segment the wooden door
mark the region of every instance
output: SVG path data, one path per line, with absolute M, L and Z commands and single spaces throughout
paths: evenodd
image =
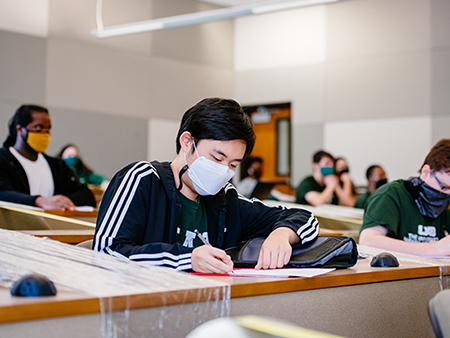
M 290 178 L 290 169 L 288 173 L 281 174 L 277 171 L 278 153 L 277 146 L 280 144 L 277 141 L 277 128 L 279 120 L 288 120 L 290 123 L 290 104 L 283 104 L 281 105 L 267 105 L 262 109 L 259 107 L 247 107 L 246 109 L 252 116 L 254 123 L 254 129 L 256 136 L 256 140 L 254 148 L 251 154 L 252 157 L 261 157 L 263 160 L 263 174 L 261 178 L 262 181 L 274 182 L 278 182 L 282 183 L 289 182 Z M 289 143 L 289 162 L 290 160 L 290 141 Z M 269 116 L 264 117 L 263 114 L 269 114 Z M 290 135 L 286 135 L 289 139 L 290 139 Z

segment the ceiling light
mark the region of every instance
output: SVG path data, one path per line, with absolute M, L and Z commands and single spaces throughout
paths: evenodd
M 193 13 L 150 20 L 132 23 L 113 26 L 103 28 L 99 24 L 97 29 L 91 30 L 91 35 L 98 38 L 103 38 L 130 34 L 139 33 L 163 29 L 202 23 L 236 18 L 244 16 L 260 14 L 308 6 L 324 4 L 341 1 L 343 0 L 291 0 L 280 2 L 271 1 L 258 4 L 238 6 L 207 11 Z M 101 6 L 96 6 L 98 11 Z

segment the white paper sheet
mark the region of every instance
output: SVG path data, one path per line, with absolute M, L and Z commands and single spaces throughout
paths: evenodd
M 233 274 L 230 274 L 230 276 L 245 277 L 273 277 L 277 278 L 298 277 L 304 277 L 308 278 L 313 277 L 327 273 L 335 270 L 334 268 L 330 268 L 326 269 L 322 268 L 287 268 L 285 269 L 272 269 L 266 270 L 244 269 L 235 269 Z

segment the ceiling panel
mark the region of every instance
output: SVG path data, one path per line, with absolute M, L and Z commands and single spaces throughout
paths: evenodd
M 228 7 L 245 5 L 259 3 L 268 2 L 268 0 L 199 0 L 197 1 L 209 3 L 221 6 Z M 277 0 L 273 1 L 273 0 L 270 2 L 282 2 L 287 0 Z

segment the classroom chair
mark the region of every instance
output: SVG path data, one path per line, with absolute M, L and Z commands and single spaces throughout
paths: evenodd
M 429 302 L 428 310 L 430 318 L 433 328 L 435 334 L 437 338 L 446 338 L 450 337 L 450 290 L 443 290 L 436 294 Z
M 92 250 L 93 240 L 92 238 L 91 240 L 87 240 L 80 243 L 76 244 L 77 247 L 85 248 L 91 250 Z

